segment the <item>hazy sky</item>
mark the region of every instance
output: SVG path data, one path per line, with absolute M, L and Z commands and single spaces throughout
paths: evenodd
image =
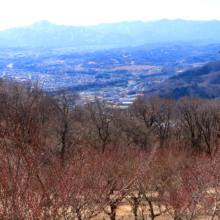
M 55 24 L 74 25 L 89 25 L 101 23 L 109 23 L 123 21 L 141 20 L 145 21 L 154 20 L 165 18 L 170 19 L 174 19 L 179 18 L 189 20 L 210 20 L 215 19 L 220 20 L 220 0 L 0 0 L 0 30 L 6 29 L 12 27 L 26 26 L 41 20 L 47 20 Z

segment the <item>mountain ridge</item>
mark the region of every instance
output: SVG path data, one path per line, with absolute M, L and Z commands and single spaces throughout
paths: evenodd
M 60 47 L 83 46 L 98 46 L 107 45 L 130 46 L 134 46 L 149 43 L 171 41 L 178 41 L 203 40 L 211 43 L 216 42 L 220 42 L 220 21 L 216 20 L 206 21 L 197 21 L 176 19 L 174 20 L 163 19 L 159 20 L 146 22 L 142 21 L 134 21 L 130 22 L 126 21 L 115 23 L 84 26 L 75 26 L 57 25 L 45 20 L 40 21 L 26 27 L 19 27 L 7 29 L 3 31 L 0 31 L 0 38 L 5 46 L 12 46 L 16 47 L 20 46 L 41 47 L 49 46 L 50 47 Z

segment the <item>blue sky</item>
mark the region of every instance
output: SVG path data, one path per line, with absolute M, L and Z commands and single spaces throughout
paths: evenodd
M 215 19 L 220 20 L 220 0 L 1 0 L 0 9 L 0 30 L 2 30 L 13 27 L 26 26 L 41 20 L 47 20 L 55 24 L 74 25 L 90 25 L 102 23 L 110 23 L 122 21 L 131 21 L 136 20 L 151 21 L 165 18 L 170 19 L 174 19 L 179 18 L 187 20 L 210 20 Z

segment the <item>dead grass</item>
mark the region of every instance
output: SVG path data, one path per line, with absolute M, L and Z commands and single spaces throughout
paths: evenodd
M 124 204 L 120 205 L 118 209 L 117 208 L 116 216 L 116 220 L 134 220 L 134 216 L 132 212 L 131 206 L 128 203 L 124 202 Z M 106 214 L 103 211 L 101 214 L 94 218 L 94 220 L 110 220 L 110 217 Z M 170 216 L 165 214 L 155 218 L 157 219 L 155 220 L 170 220 L 174 219 Z M 210 220 L 211 217 L 209 216 L 199 216 L 195 219 L 198 220 Z M 150 213 L 145 213 L 145 218 L 146 220 L 150 219 L 148 214 Z M 156 207 L 154 209 L 157 214 L 157 210 L 158 211 Z M 215 217 L 214 220 L 216 220 L 219 218 Z M 139 219 L 141 220 L 141 218 Z

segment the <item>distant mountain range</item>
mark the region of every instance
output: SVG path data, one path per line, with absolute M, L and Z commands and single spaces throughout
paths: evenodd
M 175 41 L 187 41 L 198 40 L 210 43 L 220 43 L 220 21 L 216 20 L 208 21 L 190 21 L 178 19 L 172 20 L 163 19 L 161 20 L 144 22 L 142 21 L 122 22 L 110 24 L 102 24 L 90 26 L 72 26 L 56 25 L 46 21 L 41 21 L 27 27 L 13 28 L 2 31 L 0 31 L 0 46 L 19 47 L 27 46 L 28 47 L 60 47 L 83 46 L 100 46 L 105 45 L 128 46 L 140 45 L 143 44 L 156 42 Z
M 212 99 L 212 98 L 216 98 L 220 99 L 220 60 L 215 62 L 210 62 L 199 68 L 195 68 L 187 70 L 180 74 L 172 77 L 162 83 L 158 84 L 145 93 L 149 95 L 158 95 L 162 97 L 169 97 L 177 99 L 183 96 L 193 96 Z

